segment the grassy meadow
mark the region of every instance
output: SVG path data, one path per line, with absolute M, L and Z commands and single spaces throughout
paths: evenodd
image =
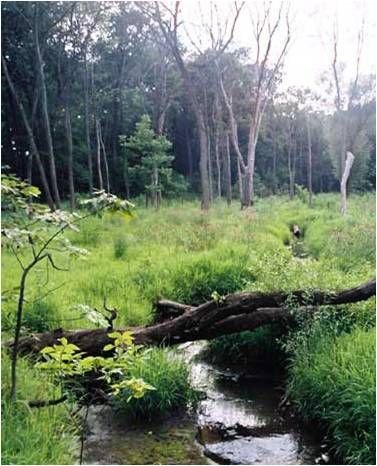
M 115 326 L 132 326 L 150 324 L 153 319 L 153 304 L 162 297 L 190 304 L 198 304 L 209 299 L 214 291 L 223 294 L 244 290 L 253 291 L 291 290 L 301 288 L 342 289 L 360 284 L 375 276 L 375 200 L 372 194 L 350 196 L 348 216 L 339 215 L 339 195 L 316 195 L 312 209 L 298 199 L 291 201 L 282 197 L 271 197 L 258 200 L 254 208 L 241 211 L 237 202 L 231 207 L 220 201 L 207 214 L 199 210 L 197 202 L 173 202 L 157 211 L 137 206 L 134 220 L 127 221 L 117 216 L 92 217 L 84 221 L 78 233 L 69 233 L 70 240 L 76 245 L 88 250 L 88 256 L 68 263 L 57 255 L 57 264 L 69 268 L 69 272 L 57 272 L 44 266 L 35 271 L 28 282 L 23 329 L 25 333 L 51 330 L 57 328 L 81 328 L 94 326 L 80 312 L 78 305 L 84 304 L 101 310 L 105 296 L 109 307 L 117 307 L 119 314 Z M 297 327 L 276 343 L 274 333 L 267 329 L 258 332 L 256 337 L 246 333 L 217 340 L 212 345 L 212 352 L 240 356 L 250 344 L 255 349 L 264 345 L 265 353 L 272 351 L 284 352 L 288 365 L 288 390 L 294 404 L 304 417 L 323 423 L 323 428 L 328 429 L 338 453 L 349 463 L 365 462 L 374 458 L 373 432 L 375 380 L 374 335 L 374 299 L 363 303 L 345 306 L 340 309 L 326 308 L 322 315 L 309 322 L 298 317 Z M 62 435 L 61 425 L 66 422 L 62 406 L 39 411 L 27 409 L 22 401 L 11 409 L 3 395 L 3 462 L 24 464 L 32 458 L 34 464 L 52 463 L 63 464 L 72 461 L 65 445 L 73 440 L 71 428 L 67 427 Z M 148 399 L 135 400 L 136 405 L 125 410 L 132 417 L 156 410 L 159 414 L 187 402 L 192 396 L 186 382 L 186 374 L 177 361 L 176 371 L 165 369 L 166 379 L 158 378 L 155 373 L 162 364 L 174 365 L 164 353 L 154 350 L 147 367 L 135 367 L 134 372 L 158 388 Z M 3 337 L 8 338 L 14 324 L 16 287 L 20 276 L 20 268 L 12 254 L 6 250 L 3 254 L 2 286 L 4 293 L 2 312 Z M 20 365 L 20 391 L 22 399 L 37 398 L 34 392 L 51 390 L 24 360 Z M 303 233 L 302 241 L 294 241 L 289 228 L 298 223 Z M 42 433 L 46 440 L 46 448 L 38 449 Z M 2 370 L 9 373 L 9 362 L 5 356 Z M 7 429 L 18 430 L 19 436 L 7 435 Z M 352 341 L 357 348 L 351 352 Z M 177 390 L 169 390 L 175 383 Z

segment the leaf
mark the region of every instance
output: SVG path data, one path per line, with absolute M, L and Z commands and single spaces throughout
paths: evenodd
M 104 346 L 103 351 L 109 351 L 115 348 L 116 347 L 112 344 L 108 344 Z

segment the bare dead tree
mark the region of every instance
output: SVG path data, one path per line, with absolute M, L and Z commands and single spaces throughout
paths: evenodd
M 347 211 L 347 202 L 346 191 L 347 183 L 350 173 L 354 160 L 354 156 L 351 152 L 347 151 L 347 155 L 345 163 L 345 168 L 342 176 L 341 185 L 341 212 L 344 216 L 345 215 Z
M 210 205 L 210 186 L 208 168 L 209 161 L 208 144 L 208 138 L 206 121 L 203 109 L 196 94 L 192 77 L 184 60 L 183 53 L 180 47 L 178 39 L 178 29 L 181 23 L 179 20 L 180 6 L 180 2 L 175 2 L 173 10 L 161 2 L 154 2 L 154 10 L 153 17 L 157 21 L 166 44 L 174 57 L 188 94 L 189 100 L 194 113 L 199 135 L 200 159 L 199 165 L 202 191 L 202 209 L 208 209 Z M 224 52 L 232 40 L 236 24 L 243 4 L 239 6 L 235 4 L 236 9 L 228 37 L 222 39 L 217 43 L 218 52 Z
M 251 119 L 249 129 L 247 153 L 243 156 L 238 140 L 238 133 L 237 120 L 233 110 L 232 99 L 225 87 L 221 70 L 219 74 L 221 90 L 229 116 L 231 133 L 231 139 L 238 161 L 242 178 L 242 184 L 241 207 L 248 207 L 253 204 L 254 190 L 255 153 L 262 119 L 267 102 L 274 94 L 278 73 L 283 64 L 291 38 L 289 10 L 284 8 L 284 2 L 281 3 L 275 19 L 273 19 L 272 2 L 265 6 L 262 16 L 258 13 L 256 20 L 253 20 L 254 43 L 256 51 L 256 58 L 253 69 L 256 74 L 252 90 L 250 103 Z M 277 34 L 282 28 L 284 22 L 286 30 L 285 36 L 274 64 L 270 63 L 273 43 L 278 41 Z
M 349 174 L 345 177 L 346 173 L 346 167 L 349 172 L 353 162 L 349 157 L 348 154 L 351 149 L 352 145 L 349 135 L 350 114 L 355 102 L 359 82 L 360 70 L 360 64 L 364 40 L 365 18 L 363 17 L 358 33 L 356 52 L 354 77 L 350 85 L 347 90 L 342 90 L 341 79 L 341 73 L 339 69 L 338 45 L 338 36 L 337 23 L 334 21 L 333 32 L 333 45 L 332 70 L 335 89 L 335 105 L 340 125 L 341 139 L 339 153 L 339 173 L 341 196 L 341 211 L 344 215 L 346 211 L 345 197 L 346 195 L 346 185 Z M 347 168 L 346 155 L 350 165 Z

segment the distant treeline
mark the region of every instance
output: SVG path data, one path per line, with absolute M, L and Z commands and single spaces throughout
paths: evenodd
M 251 50 L 235 48 L 232 37 L 217 35 L 210 48 L 186 50 L 180 35 L 184 30 L 180 24 L 179 11 L 156 9 L 155 3 L 113 2 L 2 2 L 2 161 L 11 171 L 41 188 L 45 199 L 55 208 L 62 199 L 70 199 L 73 208 L 76 193 L 87 194 L 100 187 L 123 197 L 146 195 L 156 204 L 163 196 L 176 196 L 185 192 L 202 194 L 204 205 L 217 197 L 244 197 L 243 188 L 252 192 L 244 198 L 246 206 L 257 195 L 289 193 L 293 196 L 297 184 L 317 192 L 338 190 L 343 164 L 339 151 L 350 150 L 356 155 L 349 185 L 351 190 L 365 191 L 375 189 L 375 110 L 374 77 L 359 76 L 346 105 L 335 105 L 332 111 L 318 110 L 320 97 L 308 89 L 291 88 L 284 92 L 279 91 L 283 79 L 282 62 L 272 63 L 266 50 L 267 61 L 250 59 Z M 255 166 L 247 159 L 255 144 Z M 330 77 L 324 84 L 324 94 L 331 83 Z M 239 11 L 235 10 L 233 19 L 235 28 Z M 248 173 L 253 180 L 249 187 Z

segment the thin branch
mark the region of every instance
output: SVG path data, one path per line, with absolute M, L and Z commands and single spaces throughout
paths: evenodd
M 18 262 L 23 271 L 25 270 L 25 267 L 22 262 L 18 255 L 18 254 L 14 248 L 15 247 L 11 244 L 10 246 L 12 251 Z
M 52 254 L 47 254 L 47 256 L 48 260 L 54 269 L 61 271 L 69 271 L 70 269 L 63 268 L 59 267 L 55 264 L 53 259 L 51 255 Z

